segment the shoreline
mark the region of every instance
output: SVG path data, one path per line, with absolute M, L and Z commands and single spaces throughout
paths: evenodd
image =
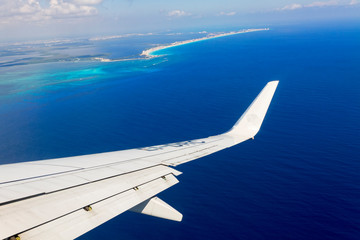
M 261 28 L 257 29 L 247 29 L 218 34 L 209 34 L 209 35 L 205 37 L 188 40 L 187 40 L 176 42 L 169 44 L 157 46 L 143 51 L 140 55 L 141 56 L 145 56 L 145 58 L 152 58 L 160 56 L 160 55 L 153 54 L 154 52 L 165 49 L 177 46 L 188 44 L 190 43 L 202 41 L 215 38 L 228 36 L 238 34 L 251 32 L 260 31 L 266 31 L 270 29 L 268 28 Z

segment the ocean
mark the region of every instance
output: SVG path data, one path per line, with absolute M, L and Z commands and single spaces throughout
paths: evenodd
M 279 80 L 279 85 L 261 129 L 255 139 L 175 168 L 184 173 L 179 177 L 180 183 L 157 195 L 184 215 L 183 221 L 179 223 L 128 212 L 124 213 L 79 238 L 84 239 L 277 239 L 360 239 L 360 46 L 360 28 L 357 24 L 337 24 L 308 24 L 289 26 L 275 26 L 266 31 L 240 34 L 177 46 L 159 51 L 161 57 L 150 59 L 137 59 L 142 51 L 155 45 L 201 37 L 203 33 L 170 33 L 96 39 L 82 39 L 26 43 L 0 46 L 0 163 L 2 164 L 88 154 L 134 148 L 206 137 L 228 131 L 268 81 Z M 96 58 L 116 60 L 133 59 L 126 61 L 99 62 Z

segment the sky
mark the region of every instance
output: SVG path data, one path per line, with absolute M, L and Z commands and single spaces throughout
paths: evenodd
M 323 1 L 305 0 L 258 0 L 254 1 L 246 0 L 158 0 L 154 1 L 144 0 L 0 0 L 0 42 L 43 39 L 109 35 L 127 33 L 141 33 L 175 31 L 187 29 L 209 30 L 213 27 L 220 29 L 222 27 L 239 27 L 268 26 L 274 24 L 288 24 L 307 21 L 321 21 L 355 19 L 360 19 L 360 0 L 327 0 Z

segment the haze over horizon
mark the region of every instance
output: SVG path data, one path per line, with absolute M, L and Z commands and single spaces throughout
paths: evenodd
M 220 2 L 212 0 L 195 2 L 187 0 L 173 2 L 162 0 L 151 2 L 136 0 L 124 0 L 120 1 L 106 0 L 0 0 L 0 42 L 19 41 L 73 37 L 94 36 L 127 33 L 140 33 L 174 31 L 184 29 L 206 30 L 210 28 L 260 26 L 270 26 L 276 24 L 292 24 L 317 21 L 333 21 L 360 20 L 360 1 L 354 0 L 333 0 L 325 1 L 303 0 L 284 1 L 278 0 L 269 2 L 263 0 L 255 2 L 244 1 L 226 0 Z

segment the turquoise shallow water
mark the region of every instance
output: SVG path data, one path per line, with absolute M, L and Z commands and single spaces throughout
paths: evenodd
M 53 60 L 49 63 L 28 63 L 0 67 L 0 163 L 8 163 L 86 154 L 146 146 L 204 137 L 220 133 L 229 129 L 268 81 L 279 79 L 280 84 L 261 130 L 254 140 L 178 167 L 184 174 L 179 177 L 180 183 L 158 195 L 185 215 L 183 222 L 177 223 L 130 213 L 125 213 L 80 238 L 85 239 L 113 238 L 120 239 L 358 239 L 360 235 L 360 194 L 358 183 L 360 179 L 359 147 L 360 143 L 360 80 L 360 28 L 343 25 L 336 28 L 325 26 L 299 26 L 274 28 L 270 31 L 237 35 L 200 42 L 163 50 L 166 55 L 157 59 L 106 63 L 90 61 L 86 58 L 61 62 Z M 89 47 L 87 51 L 111 58 L 111 48 L 117 57 L 135 55 L 153 44 L 166 41 L 166 37 L 134 41 L 134 48 L 121 55 L 121 49 L 129 46 L 132 41 L 104 42 Z M 71 59 L 80 57 L 74 54 Z

